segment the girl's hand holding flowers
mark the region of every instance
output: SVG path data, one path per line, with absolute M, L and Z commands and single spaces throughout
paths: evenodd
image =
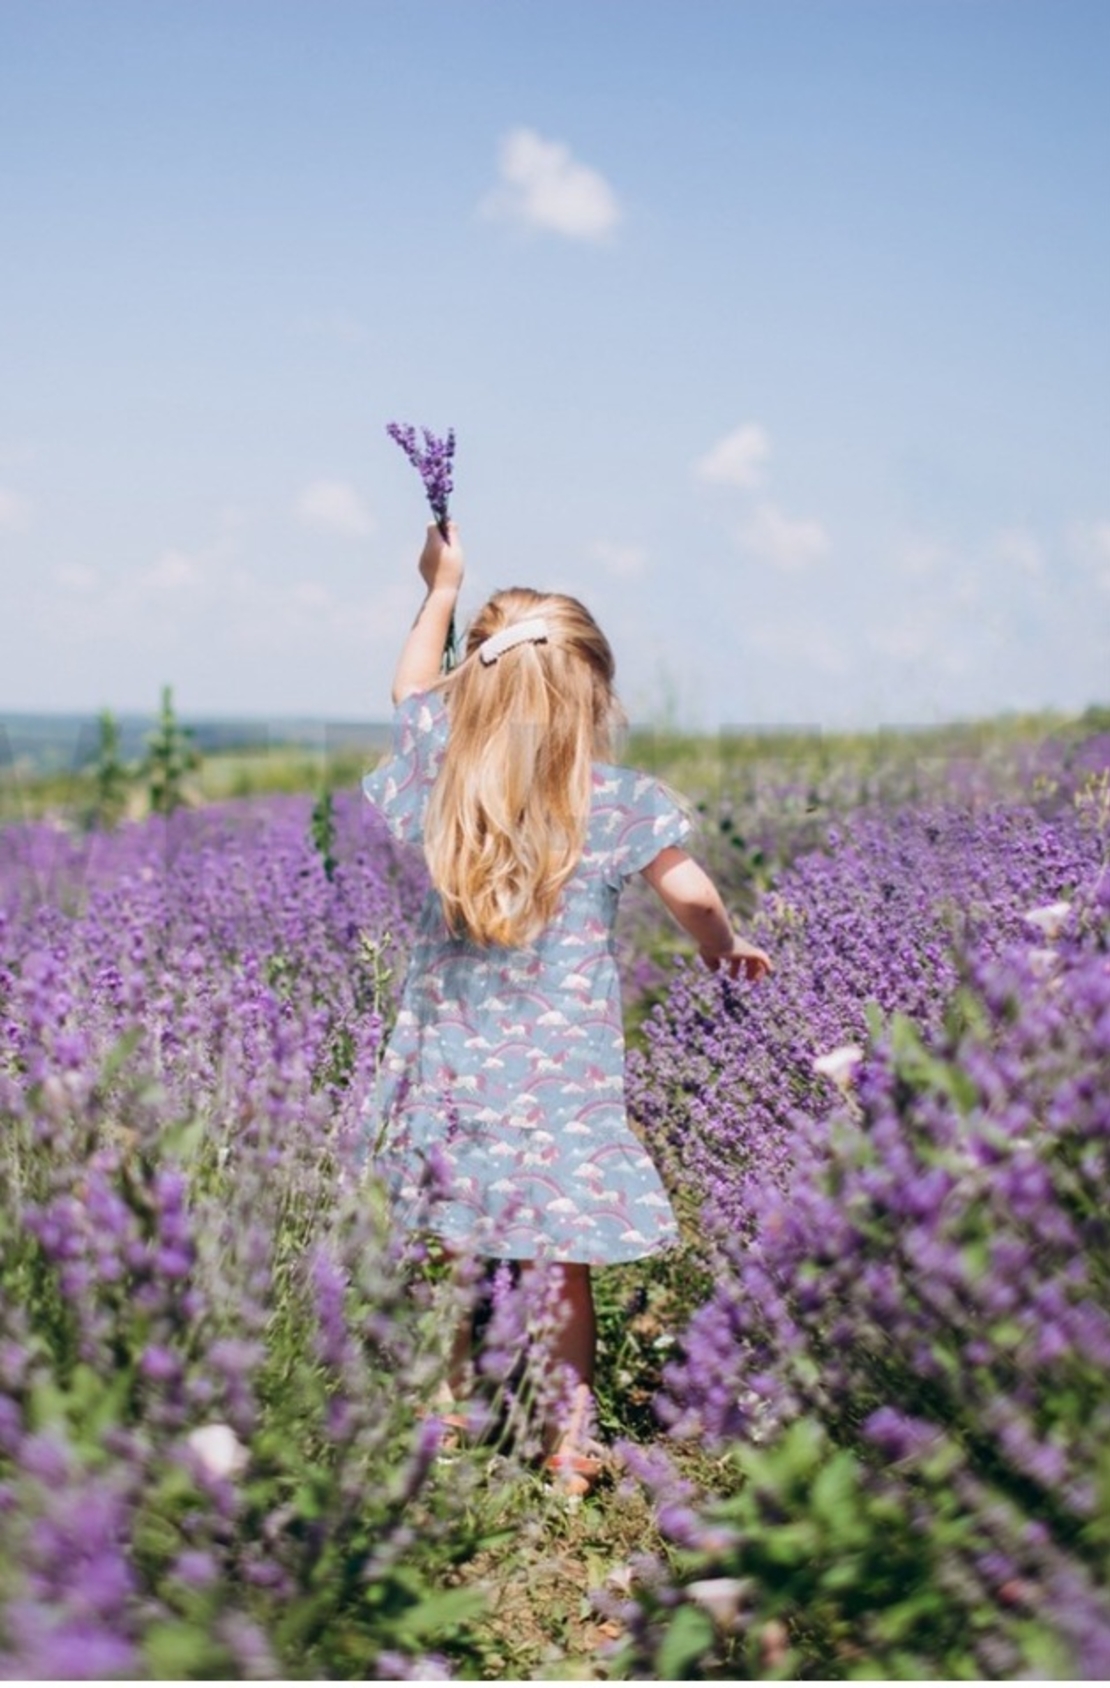
M 437 522 L 429 524 L 424 545 L 419 562 L 419 571 L 430 592 L 449 590 L 457 593 L 464 577 L 465 561 L 456 525 L 448 520 L 446 539 Z

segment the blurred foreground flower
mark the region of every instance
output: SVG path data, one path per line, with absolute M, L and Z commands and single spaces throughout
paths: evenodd
M 219 1478 L 236 1476 L 247 1463 L 248 1453 L 230 1426 L 220 1423 L 212 1423 L 194 1429 L 186 1439 L 188 1446 L 211 1476 Z

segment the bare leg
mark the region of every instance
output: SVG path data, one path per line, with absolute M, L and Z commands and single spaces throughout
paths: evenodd
M 544 1440 L 548 1461 L 565 1493 L 588 1494 L 601 1469 L 591 1452 L 589 1434 L 596 1352 L 596 1322 L 589 1266 L 579 1263 L 561 1263 L 554 1268 L 557 1319 L 549 1340 L 548 1363 L 557 1374 L 570 1373 L 571 1385 L 569 1405 L 557 1421 L 546 1424 Z
M 468 1395 L 472 1380 L 473 1335 L 471 1314 L 467 1312 L 459 1317 L 454 1328 L 448 1359 L 447 1375 L 437 1394 L 436 1405 L 439 1410 L 446 1410 Z M 461 1257 L 440 1240 L 438 1246 L 444 1260 L 451 1267 L 453 1284 L 460 1292 L 468 1286 L 468 1268 L 464 1265 Z
M 592 1386 L 594 1380 L 596 1351 L 596 1323 L 589 1266 L 578 1263 L 562 1263 L 557 1269 L 560 1278 L 559 1297 L 561 1304 L 561 1317 L 554 1336 L 552 1359 L 555 1364 L 569 1367 L 582 1385 Z
M 468 1393 L 472 1375 L 472 1316 L 468 1313 L 459 1318 L 455 1328 L 448 1362 L 447 1385 L 453 1399 L 463 1399 Z

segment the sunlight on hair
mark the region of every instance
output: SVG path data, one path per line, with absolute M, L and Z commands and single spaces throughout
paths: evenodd
M 624 719 L 613 689 L 614 665 L 609 643 L 586 608 L 575 598 L 515 588 L 495 594 L 476 616 L 468 632 L 465 661 L 442 685 L 449 701 L 451 749 L 430 796 L 425 826 L 425 854 L 449 927 L 480 945 L 520 946 L 534 940 L 553 916 L 560 894 L 582 854 L 589 813 L 593 761 L 610 757 L 612 732 Z M 482 642 L 519 622 L 541 615 L 550 627 L 547 641 L 514 644 L 489 665 L 477 659 Z

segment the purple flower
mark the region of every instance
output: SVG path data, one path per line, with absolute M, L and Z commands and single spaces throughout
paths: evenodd
M 430 507 L 445 540 L 448 536 L 448 505 L 453 486 L 451 468 L 456 443 L 453 429 L 440 440 L 426 428 L 421 429 L 424 445 L 422 450 L 417 441 L 416 429 L 410 425 L 389 422 L 386 432 L 404 451 L 409 460 L 420 474 Z
M 428 502 L 441 535 L 445 541 L 449 538 L 449 499 L 453 490 L 452 465 L 456 444 L 454 431 L 450 429 L 441 440 L 426 428 L 422 428 L 423 448 L 418 444 L 416 429 L 409 424 L 387 423 L 387 433 L 402 449 L 421 477 Z M 457 645 L 454 613 L 452 613 L 445 644 L 444 667 L 447 672 L 457 664 Z
M 218 1580 L 219 1568 L 212 1554 L 200 1550 L 190 1549 L 180 1554 L 172 1568 L 173 1574 L 189 1587 L 200 1589 L 210 1586 Z
M 140 1370 L 143 1376 L 153 1383 L 167 1383 L 175 1381 L 181 1376 L 181 1362 L 173 1352 L 161 1346 L 153 1345 L 144 1350 L 140 1363 Z

